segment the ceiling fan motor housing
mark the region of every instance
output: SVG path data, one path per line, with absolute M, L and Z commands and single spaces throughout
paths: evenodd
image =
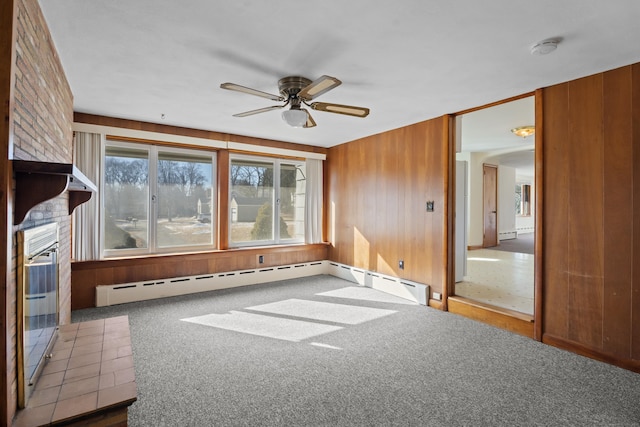
M 280 94 L 287 99 L 296 99 L 299 92 L 305 87 L 312 83 L 311 80 L 304 77 L 298 76 L 288 76 L 290 77 L 285 77 L 279 80 L 278 85 Z

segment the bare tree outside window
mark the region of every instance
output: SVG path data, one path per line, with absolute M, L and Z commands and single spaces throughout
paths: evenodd
M 104 197 L 105 211 L 104 225 L 105 229 L 105 249 L 147 248 L 148 242 L 148 224 L 147 220 L 148 212 L 148 155 L 147 151 L 123 149 L 119 148 L 106 149 L 105 166 L 105 193 Z
M 160 149 L 139 144 L 107 145 L 105 152 L 104 199 L 105 212 L 104 229 L 104 247 L 106 251 L 147 249 L 152 252 L 159 248 L 172 248 L 213 245 L 213 210 L 214 154 L 207 152 L 198 153 L 192 150 Z M 155 167 L 149 168 L 153 162 Z
M 230 239 L 232 244 L 263 243 L 279 243 L 304 240 L 304 195 L 305 189 L 304 162 L 291 162 L 283 160 L 266 160 L 239 158 L 232 159 L 230 167 Z

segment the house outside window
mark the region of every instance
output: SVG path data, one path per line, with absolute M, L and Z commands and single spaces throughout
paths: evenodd
M 230 193 L 229 198 L 230 246 L 247 246 L 296 243 L 304 241 L 305 194 L 306 182 L 304 161 L 236 155 L 230 159 Z
M 202 151 L 107 141 L 104 157 L 102 239 L 105 256 L 166 252 L 177 252 L 214 247 L 215 237 L 213 196 L 215 187 L 215 153 Z

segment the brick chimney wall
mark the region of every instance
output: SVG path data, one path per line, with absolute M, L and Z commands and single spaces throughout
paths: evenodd
M 48 28 L 37 0 L 17 0 L 17 31 L 13 120 L 14 124 L 14 159 L 72 163 L 72 144 L 73 96 Z M 70 323 L 71 309 L 70 302 L 71 290 L 70 285 L 71 219 L 68 213 L 68 196 L 65 194 L 34 207 L 21 224 L 14 226 L 12 236 L 12 249 L 11 280 L 7 306 L 14 309 L 6 316 L 11 320 L 7 330 L 12 346 L 8 349 L 8 380 L 11 384 L 7 405 L 10 420 L 17 408 L 17 315 L 15 311 L 17 290 L 16 276 L 17 264 L 17 231 L 53 222 L 59 223 L 60 247 L 59 256 L 60 268 L 59 277 L 60 287 L 59 298 L 60 324 Z

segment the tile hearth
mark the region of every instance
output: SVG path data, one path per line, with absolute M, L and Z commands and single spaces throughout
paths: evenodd
M 94 419 L 123 419 L 126 426 L 126 408 L 136 400 L 137 390 L 134 371 L 128 316 L 122 316 L 107 319 L 103 319 L 60 326 L 57 339 L 52 350 L 52 356 L 45 366 L 25 409 L 19 411 L 13 427 L 36 426 L 72 422 L 82 419 L 89 423 Z

